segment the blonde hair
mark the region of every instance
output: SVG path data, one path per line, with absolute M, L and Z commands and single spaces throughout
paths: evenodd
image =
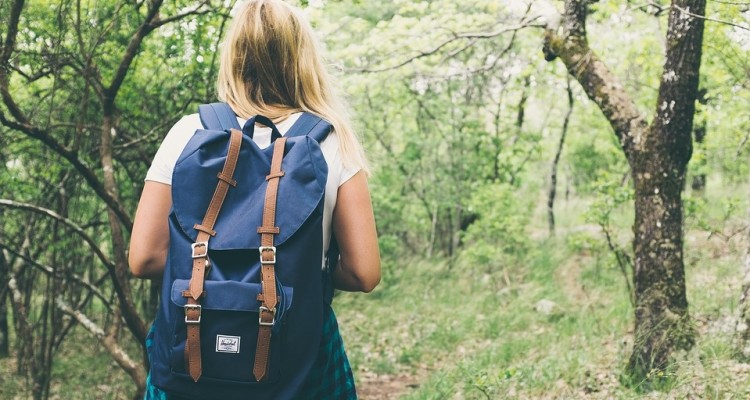
M 347 107 L 331 83 L 331 78 L 321 59 L 319 45 L 309 24 L 297 9 L 280 0 L 250 0 L 241 6 L 234 18 L 223 45 L 218 78 L 218 97 L 229 105 L 240 117 L 245 118 L 260 114 L 277 122 L 296 112 L 305 111 L 318 115 L 331 123 L 338 138 L 343 162 L 348 167 L 358 167 L 368 172 L 366 159 L 361 145 L 357 139 L 347 112 Z

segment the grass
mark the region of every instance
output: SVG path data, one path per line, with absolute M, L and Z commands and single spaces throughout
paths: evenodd
M 104 350 L 96 339 L 78 327 L 71 333 L 71 337 L 63 343 L 56 357 L 52 372 L 52 383 L 50 393 L 50 399 L 66 399 L 89 400 L 109 399 L 113 400 L 124 399 L 131 399 L 136 387 Z M 22 378 L 15 374 L 15 364 L 13 359 L 0 359 L 0 399 L 32 399 L 31 392 Z M 135 343 L 129 343 L 129 354 L 138 354 L 135 349 Z M 127 339 L 127 335 L 122 338 Z
M 679 355 L 674 369 L 665 374 L 660 391 L 647 391 L 637 383 L 623 384 L 623 370 L 632 345 L 633 312 L 621 273 L 615 266 L 595 226 L 586 226 L 581 214 L 585 207 L 578 203 L 560 204 L 557 238 L 546 238 L 544 214 L 538 212 L 529 228 L 532 250 L 510 265 L 480 265 L 460 256 L 452 262 L 443 259 L 387 258 L 384 264 L 384 282 L 370 295 L 340 293 L 333 302 L 363 399 L 582 399 L 750 399 L 750 365 L 734 360 L 732 345 L 733 319 L 740 290 L 740 266 L 744 243 L 739 235 L 709 234 L 689 217 L 685 254 L 690 311 L 700 336 L 693 351 Z M 62 348 L 53 371 L 52 399 L 128 399 L 134 390 L 131 383 L 90 336 L 78 328 Z M 709 193 L 704 204 L 715 204 L 715 208 L 699 210 L 706 220 L 726 233 L 743 224 L 736 215 L 727 220 L 720 198 L 731 198 L 723 193 Z M 17 380 L 10 360 L 0 360 L 0 399 L 28 398 L 24 383 Z M 627 246 L 631 214 L 625 211 L 612 218 Z
M 740 291 L 740 266 L 744 243 L 739 235 L 728 237 L 696 229 L 687 232 L 685 256 L 690 310 L 700 336 L 691 352 L 677 355 L 675 367 L 665 375 L 659 390 L 649 391 L 638 382 L 624 384 L 624 370 L 632 345 L 633 312 L 621 272 L 617 269 L 595 229 L 571 230 L 555 239 L 537 239 L 533 250 L 520 265 L 490 268 L 459 260 L 451 267 L 442 260 L 389 261 L 385 266 L 393 273 L 372 295 L 342 294 L 335 301 L 350 358 L 358 374 L 369 373 L 416 376 L 420 384 L 415 388 L 405 388 L 397 394 L 404 399 L 741 399 L 750 398 L 750 365 L 733 359 L 732 338 L 735 308 Z M 705 203 L 717 206 L 703 213 L 716 225 L 731 226 L 721 211 L 721 194 L 709 194 Z M 632 215 L 625 211 L 614 217 L 620 231 L 627 238 Z M 541 312 L 534 308 L 543 299 L 555 303 L 551 312 Z M 582 222 L 569 213 L 560 220 L 575 227 Z M 373 398 L 394 398 L 381 393 Z
M 631 341 L 632 309 L 615 270 L 590 271 L 596 264 L 580 259 L 561 261 L 557 272 L 525 282 L 517 289 L 499 288 L 489 279 L 474 279 L 470 273 L 459 273 L 460 267 L 449 272 L 440 263 L 423 263 L 404 268 L 397 282 L 389 283 L 377 301 L 354 295 L 342 296 L 337 302 L 348 350 L 356 369 L 360 371 L 387 365 L 380 373 L 413 372 L 418 369 L 427 376 L 418 388 L 404 394 L 403 399 L 465 398 L 470 399 L 506 399 L 713 398 L 746 398 L 750 395 L 749 366 L 732 360 L 731 329 L 720 325 L 733 310 L 724 306 L 726 298 L 737 295 L 721 285 L 701 286 L 702 282 L 691 282 L 691 293 L 705 298 L 692 300 L 694 316 L 699 324 L 704 323 L 698 343 L 692 352 L 683 356 L 661 392 L 642 393 L 638 386 L 630 387 L 620 384 L 622 369 L 629 355 Z M 535 311 L 533 306 L 542 298 L 554 301 L 557 308 L 548 314 Z M 729 263 L 705 265 L 707 276 L 713 271 L 719 275 L 737 267 Z M 407 312 L 409 325 L 393 325 L 396 308 Z M 424 293 L 403 304 L 397 304 L 398 292 Z M 428 270 L 431 276 L 444 276 L 440 281 L 427 281 L 423 276 Z M 568 273 L 575 273 L 575 280 L 563 276 Z M 350 315 L 368 315 L 356 320 Z M 578 284 L 578 288 L 567 287 L 571 282 Z

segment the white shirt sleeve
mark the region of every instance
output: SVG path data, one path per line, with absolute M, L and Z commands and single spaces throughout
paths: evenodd
M 146 175 L 145 180 L 149 181 L 154 181 L 171 185 L 173 169 L 180 155 L 190 139 L 198 128 L 202 127 L 198 114 L 192 114 L 183 117 L 173 126 L 167 134 L 158 150 Z
M 335 132 L 331 132 L 321 144 L 321 150 L 323 153 L 329 168 L 329 184 L 327 185 L 329 189 L 338 188 L 351 178 L 363 168 L 359 167 L 348 167 L 344 164 L 341 156 L 339 139 Z

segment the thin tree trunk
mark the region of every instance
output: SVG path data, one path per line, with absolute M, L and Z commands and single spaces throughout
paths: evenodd
M 568 110 L 564 118 L 561 135 L 553 162 L 550 177 L 550 183 L 547 206 L 548 210 L 548 224 L 550 237 L 555 234 L 555 225 L 554 204 L 556 196 L 557 177 L 558 165 L 562 153 L 571 115 L 573 110 L 574 100 L 569 78 L 568 77 L 566 87 L 568 102 Z
M 0 287 L 0 358 L 5 358 L 10 355 L 9 336 L 8 314 L 7 303 L 7 291 Z M 7 276 L 3 275 L 0 281 L 6 281 Z
M 524 88 L 517 109 L 517 113 L 515 127 L 515 135 L 511 138 L 509 147 L 513 148 L 520 139 L 523 133 L 523 128 L 525 120 L 525 115 L 526 105 L 528 98 L 528 93 L 530 85 L 530 76 L 527 75 L 524 79 Z M 509 182 L 510 186 L 514 185 L 517 178 L 517 173 L 511 171 Z M 529 157 L 521 162 L 516 172 L 520 171 L 523 166 Z
M 0 358 L 7 358 L 10 354 L 10 343 L 8 319 L 8 310 L 7 305 L 9 294 L 9 288 L 0 286 Z M 9 267 L 2 251 L 0 249 L 0 282 L 7 283 L 10 277 L 9 272 Z M 2 234 L 0 231 L 0 238 L 2 238 Z M 2 211 L 0 211 L 0 216 L 2 216 Z
M 144 321 L 138 314 L 132 298 L 128 263 L 126 256 L 126 246 L 122 226 L 113 210 L 107 209 L 112 237 L 115 266 L 112 276 L 120 305 L 116 313 L 118 319 L 121 314 L 128 325 L 130 333 L 140 343 L 145 343 L 146 337 L 146 327 Z M 115 199 L 119 199 L 114 174 L 114 166 L 112 154 L 112 134 L 114 130 L 114 106 L 105 107 L 105 113 L 101 136 L 100 153 L 104 175 L 104 183 L 107 190 Z M 120 366 L 128 372 L 136 385 L 138 395 L 145 392 L 145 378 L 128 370 L 127 364 L 117 362 Z M 147 352 L 143 352 L 142 365 L 148 365 Z M 116 360 L 119 355 L 114 353 L 110 350 Z
M 742 267 L 743 278 L 741 294 L 738 305 L 739 314 L 736 329 L 735 351 L 738 357 L 743 360 L 750 360 L 750 230 L 747 230 L 745 236 L 746 244 L 745 255 Z M 748 214 L 747 223 L 750 227 L 750 207 L 748 207 Z
M 707 122 L 705 119 L 701 119 L 699 123 L 695 126 L 694 133 L 695 141 L 698 147 L 702 146 L 705 139 L 706 134 L 707 130 Z M 701 192 L 705 189 L 706 181 L 706 174 L 703 172 L 694 175 L 691 185 L 692 190 L 696 192 Z

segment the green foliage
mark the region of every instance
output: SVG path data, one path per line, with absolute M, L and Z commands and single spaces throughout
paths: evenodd
M 382 286 L 367 297 L 345 294 L 335 298 L 343 331 L 356 372 L 411 377 L 420 382 L 406 398 L 633 398 L 641 396 L 642 381 L 622 386 L 618 380 L 632 341 L 628 332 L 633 312 L 623 280 L 623 265 L 630 251 L 633 193 L 623 152 L 601 112 L 573 85 L 575 104 L 558 173 L 557 238 L 546 239 L 544 194 L 567 103 L 563 99 L 567 72 L 558 64 L 542 60 L 540 31 L 530 27 L 498 33 L 519 23 L 526 9 L 518 3 L 501 1 L 299 1 L 323 40 L 339 86 L 348 97 L 373 170 L 370 185 L 384 261 Z M 706 141 L 695 144 L 689 173 L 708 176 L 705 192 L 685 192 L 686 251 L 690 305 L 703 335 L 695 351 L 668 369 L 659 389 L 675 398 L 747 398 L 748 368 L 731 360 L 727 334 L 713 330 L 718 321 L 732 315 L 738 292 L 736 266 L 743 250 L 736 242 L 746 228 L 748 162 L 748 48 L 742 32 L 725 25 L 707 22 L 701 85 L 706 92 L 695 124 L 706 123 Z M 96 85 L 112 80 L 131 37 L 145 14 L 147 2 L 81 2 L 80 18 L 74 1 L 39 1 L 26 3 L 10 78 L 11 94 L 32 123 L 47 132 L 101 179 L 102 102 Z M 144 40 L 116 98 L 113 149 L 117 190 L 125 208 L 132 214 L 154 151 L 173 122 L 201 102 L 213 101 L 218 52 L 229 2 L 211 12 L 160 27 Z M 107 255 L 115 258 L 106 206 L 70 163 L 38 140 L 5 127 L 0 134 L 0 197 L 50 208 L 81 225 Z M 661 70 L 666 12 L 654 17 L 653 6 L 598 1 L 588 19 L 589 41 L 645 115 L 652 116 Z M 58 275 L 75 273 L 90 280 L 112 300 L 113 288 L 104 267 L 69 229 L 45 217 L 0 207 L 0 245 L 25 249 L 38 263 L 55 267 Z M 123 372 L 80 374 L 80 370 L 110 371 L 108 355 L 78 345 L 92 339 L 76 328 L 63 340 L 53 370 L 52 395 L 62 398 L 115 397 L 133 389 Z M 21 275 L 35 325 L 39 331 L 62 317 L 44 312 L 52 306 L 44 290 L 58 281 L 26 265 Z M 75 287 L 58 293 L 99 323 L 111 323 L 113 315 L 99 300 L 87 301 L 88 289 Z M 745 21 L 741 6 L 709 1 L 709 14 L 716 19 Z M 5 359 L 0 362 L 12 382 L 0 381 L 0 395 L 31 396 Z M 133 290 L 144 315 L 152 313 L 148 284 L 138 283 Z M 160 15 L 167 18 L 196 4 L 187 1 L 165 2 Z M 540 299 L 557 304 L 548 316 L 534 309 Z M 139 354 L 138 345 L 123 333 L 121 340 L 132 354 Z M 10 2 L 0 2 L 0 23 L 7 23 Z M 462 38 L 461 34 L 494 33 L 481 38 Z
M 587 221 L 598 225 L 605 229 L 609 229 L 613 224 L 616 213 L 626 207 L 632 209 L 632 203 L 634 191 L 628 180 L 629 176 L 626 176 L 604 172 L 600 172 L 592 185 L 592 189 L 596 196 L 586 215 Z
M 470 213 L 477 215 L 476 219 L 466 230 L 462 238 L 464 249 L 464 255 L 482 270 L 488 272 L 521 264 L 532 248 L 528 235 L 527 228 L 531 215 L 532 208 L 517 197 L 518 189 L 508 185 L 494 185 L 490 184 L 473 190 L 467 210 Z
M 496 16 L 505 6 L 500 2 L 424 2 L 399 1 L 381 4 L 365 4 L 354 6 L 340 2 L 311 11 L 315 24 L 322 31 L 332 57 L 350 73 L 342 76 L 342 85 L 350 95 L 358 124 L 370 157 L 377 169 L 372 181 L 373 198 L 381 236 L 397 238 L 412 252 L 452 255 L 461 248 L 464 231 L 478 213 L 491 212 L 471 206 L 468 194 L 494 184 L 520 185 L 524 180 L 526 166 L 540 155 L 538 126 L 529 128 L 517 122 L 516 105 L 530 93 L 530 87 L 514 87 L 537 68 L 529 61 L 507 62 L 494 55 L 499 48 L 515 49 L 517 41 L 500 36 L 468 46 L 466 40 L 457 40 L 450 32 L 472 32 L 495 28 L 498 24 Z M 513 76 L 511 71 L 523 72 L 523 76 Z M 428 50 L 437 46 L 439 51 Z
M 30 331 L 16 337 L 14 344 L 19 376 L 23 376 L 33 398 L 48 398 L 53 379 L 69 379 L 74 386 L 81 376 L 61 377 L 54 370 L 79 361 L 62 350 L 75 323 L 58 308 L 58 299 L 81 312 L 105 331 L 117 332 L 129 356 L 140 366 L 142 344 L 121 324 L 122 313 L 114 313 L 115 308 L 127 309 L 114 288 L 135 297 L 150 297 L 147 286 L 132 292 L 127 277 L 126 237 L 128 224 L 108 213 L 117 208 L 132 216 L 152 155 L 172 122 L 197 102 L 212 98 L 216 64 L 215 56 L 225 12 L 206 13 L 201 19 L 189 14 L 148 33 L 139 47 L 130 49 L 150 6 L 149 2 L 96 2 L 40 1 L 23 4 L 15 49 L 10 55 L 0 83 L 7 88 L 0 111 L 5 122 L 0 141 L 0 197 L 51 212 L 33 212 L 12 207 L 0 208 L 0 280 L 5 288 L 11 273 L 18 286 L 20 300 L 1 301 L 3 314 L 13 313 L 18 331 L 27 323 Z M 175 1 L 162 5 L 159 16 L 166 19 L 195 8 L 195 1 Z M 133 390 L 130 385 L 120 385 L 108 394 Z M 0 23 L 10 26 L 8 12 L 0 14 Z M 134 301 L 136 310 L 141 303 L 151 315 L 149 301 Z M 114 199 L 108 205 L 100 195 L 107 191 Z M 111 170 L 115 183 L 109 188 L 105 178 Z M 105 159 L 111 156 L 113 167 L 105 169 Z M 107 365 L 111 357 L 105 354 L 99 361 Z M 9 290 L 4 290 L 0 295 L 6 300 Z M 3 2 L 4 11 L 13 2 Z M 219 6 L 212 11 L 227 11 Z M 92 335 L 86 342 L 97 341 Z

